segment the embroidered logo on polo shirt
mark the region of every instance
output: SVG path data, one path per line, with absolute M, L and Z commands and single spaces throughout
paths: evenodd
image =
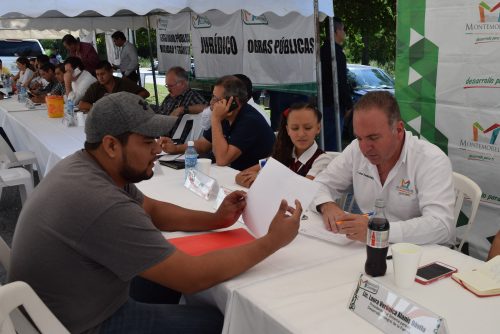
M 408 179 L 406 179 L 402 178 L 399 185 L 395 188 L 397 189 L 399 194 L 402 195 L 409 196 L 413 194 L 415 190 L 411 189 L 410 190 L 411 181 Z

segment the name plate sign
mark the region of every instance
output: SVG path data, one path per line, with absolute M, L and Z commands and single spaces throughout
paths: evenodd
M 207 200 L 210 200 L 216 197 L 218 192 L 219 188 L 218 184 L 216 180 L 202 173 L 195 169 L 187 171 L 187 176 L 185 181 L 184 186 L 199 196 Z
M 413 333 L 417 334 L 428 333 L 448 333 L 446 325 L 445 319 L 421 306 L 407 298 L 396 293 L 390 290 L 375 280 L 361 273 L 349 303 L 348 308 L 359 316 L 378 328 L 385 333 Z

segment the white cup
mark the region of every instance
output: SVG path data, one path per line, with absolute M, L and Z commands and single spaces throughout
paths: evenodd
M 414 283 L 422 252 L 421 247 L 417 245 L 408 243 L 398 243 L 391 246 L 394 274 L 396 286 L 404 289 L 412 287 Z
M 197 159 L 197 170 L 204 174 L 208 176 L 210 175 L 210 170 L 212 162 L 212 160 L 207 158 L 201 158 Z
M 82 112 L 78 112 L 74 113 L 76 114 L 77 125 L 81 127 L 85 126 L 86 114 L 85 114 Z

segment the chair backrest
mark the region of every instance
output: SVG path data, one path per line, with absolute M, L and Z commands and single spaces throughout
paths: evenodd
M 172 136 L 172 140 L 176 140 L 183 139 L 181 144 L 188 140 L 195 140 L 199 138 L 201 134 L 202 130 L 201 123 L 201 114 L 184 114 L 177 128 Z M 188 131 L 184 131 L 189 129 L 185 128 L 188 125 L 192 128 Z
M 453 181 L 455 189 L 456 195 L 456 200 L 454 210 L 455 226 L 457 223 L 465 197 L 471 200 L 471 211 L 465 231 L 461 238 L 459 246 L 455 248 L 460 252 L 467 238 L 470 230 L 475 220 L 475 218 L 479 205 L 482 193 L 481 189 L 474 181 L 467 177 L 459 173 L 453 172 Z
M 10 319 L 10 313 L 22 305 L 39 330 L 43 333 L 65 334 L 69 332 L 52 313 L 29 285 L 26 282 L 16 281 L 0 287 L 0 326 L 1 333 L 17 333 L 13 329 L 12 323 Z
M 1 236 L 0 239 L 0 263 L 4 268 L 6 272 L 9 272 L 10 266 L 10 252 L 11 252 L 10 248 L 3 238 Z
M 2 136 L 0 136 L 0 169 L 5 162 L 7 166 L 10 163 L 14 163 L 18 161 L 18 160 L 15 154 L 11 148 Z M 6 157 L 7 161 L 4 161 Z

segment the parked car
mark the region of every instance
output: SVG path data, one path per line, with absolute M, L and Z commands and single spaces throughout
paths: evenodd
M 0 57 L 2 61 L 3 66 L 9 69 L 12 74 L 17 74 L 18 70 L 16 63 L 17 58 L 21 56 L 30 57 L 35 57 L 45 53 L 43 47 L 37 39 L 25 39 L 21 40 L 17 39 L 0 39 Z
M 371 91 L 385 90 L 394 94 L 394 80 L 386 72 L 379 68 L 370 66 L 354 64 L 347 64 L 348 71 L 347 75 L 348 79 L 348 83 L 352 89 L 351 97 L 355 104 L 362 96 Z

